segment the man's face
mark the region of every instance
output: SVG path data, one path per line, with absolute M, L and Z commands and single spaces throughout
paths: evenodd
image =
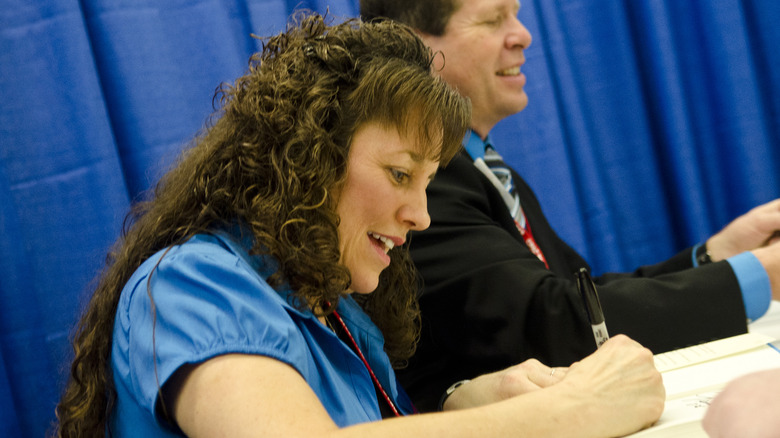
M 526 79 L 519 69 L 525 62 L 524 51 L 531 43 L 531 35 L 518 19 L 519 3 L 515 0 L 460 0 L 461 6 L 451 17 L 442 36 L 421 35 L 434 52 L 441 51 L 444 55 L 444 66 L 438 73 L 462 94 L 470 98 L 472 103 L 472 128 L 479 134 L 484 137 L 493 126 L 501 120 L 524 109 L 528 100 L 524 90 Z M 441 63 L 437 62 L 435 67 L 441 67 Z

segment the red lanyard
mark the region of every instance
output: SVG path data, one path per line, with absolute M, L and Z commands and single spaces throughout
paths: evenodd
M 540 248 L 536 242 L 530 229 L 530 225 L 526 218 L 525 223 L 525 227 L 521 226 L 519 222 L 515 219 L 515 223 L 523 238 L 526 244 L 532 253 L 537 256 L 538 259 L 544 263 L 547 269 L 549 269 L 549 266 Z
M 506 186 L 506 178 L 504 182 L 496 175 L 497 169 L 501 169 L 506 172 L 505 176 L 511 181 L 511 172 L 501 160 L 499 155 L 493 150 L 492 153 L 494 156 L 491 161 L 500 163 L 492 168 L 486 164 L 486 159 L 479 158 L 474 161 L 474 165 L 479 171 L 485 175 L 501 195 L 524 241 L 532 253 L 549 269 L 549 266 L 540 248 L 536 242 L 531 232 L 530 226 L 520 204 L 519 195 L 513 190 Z M 486 156 L 488 151 L 492 149 L 486 149 Z M 472 131 L 472 138 L 475 137 Z
M 355 350 L 358 355 L 367 369 L 375 385 L 395 415 L 400 418 L 401 414 L 379 381 L 369 364 L 351 333 L 338 312 L 334 310 L 333 314 L 343 330 L 346 334 Z

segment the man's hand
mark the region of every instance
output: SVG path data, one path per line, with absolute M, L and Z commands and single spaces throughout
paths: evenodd
M 722 230 L 708 239 L 706 243 L 708 251 L 713 261 L 719 261 L 744 252 L 767 246 L 780 241 L 780 198 L 754 208 L 730 223 Z

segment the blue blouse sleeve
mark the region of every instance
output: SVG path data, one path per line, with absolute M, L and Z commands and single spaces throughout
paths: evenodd
M 287 304 L 245 260 L 214 238 L 202 238 L 173 248 L 167 253 L 152 257 L 139 269 L 125 288 L 119 304 L 114 334 L 114 370 L 142 407 L 154 413 L 158 391 L 180 366 L 190 363 L 197 363 L 221 354 L 242 353 L 268 356 L 289 364 L 300 371 L 307 363 L 302 350 L 295 347 L 306 344 L 287 310 Z

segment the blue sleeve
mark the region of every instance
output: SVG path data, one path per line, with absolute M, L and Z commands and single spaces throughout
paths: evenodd
M 771 287 L 769 277 L 763 266 L 751 252 L 745 252 L 727 259 L 733 270 L 736 276 L 741 289 L 746 312 L 747 316 L 750 321 L 754 321 L 764 315 L 770 306 L 771 300 Z
M 116 344 L 113 359 L 115 368 L 140 405 L 154 414 L 158 391 L 178 368 L 187 363 L 197 363 L 221 354 L 240 353 L 269 356 L 289 364 L 300 371 L 307 364 L 304 351 L 295 347 L 305 344 L 280 295 L 275 291 L 242 259 L 216 243 L 191 242 L 174 248 L 162 257 L 156 256 L 146 262 L 126 287 L 119 305 L 114 335 Z M 147 280 L 150 270 L 152 274 L 149 284 L 156 314 L 156 321 L 152 316 L 152 302 L 147 291 Z M 159 265 L 151 270 L 158 259 Z

